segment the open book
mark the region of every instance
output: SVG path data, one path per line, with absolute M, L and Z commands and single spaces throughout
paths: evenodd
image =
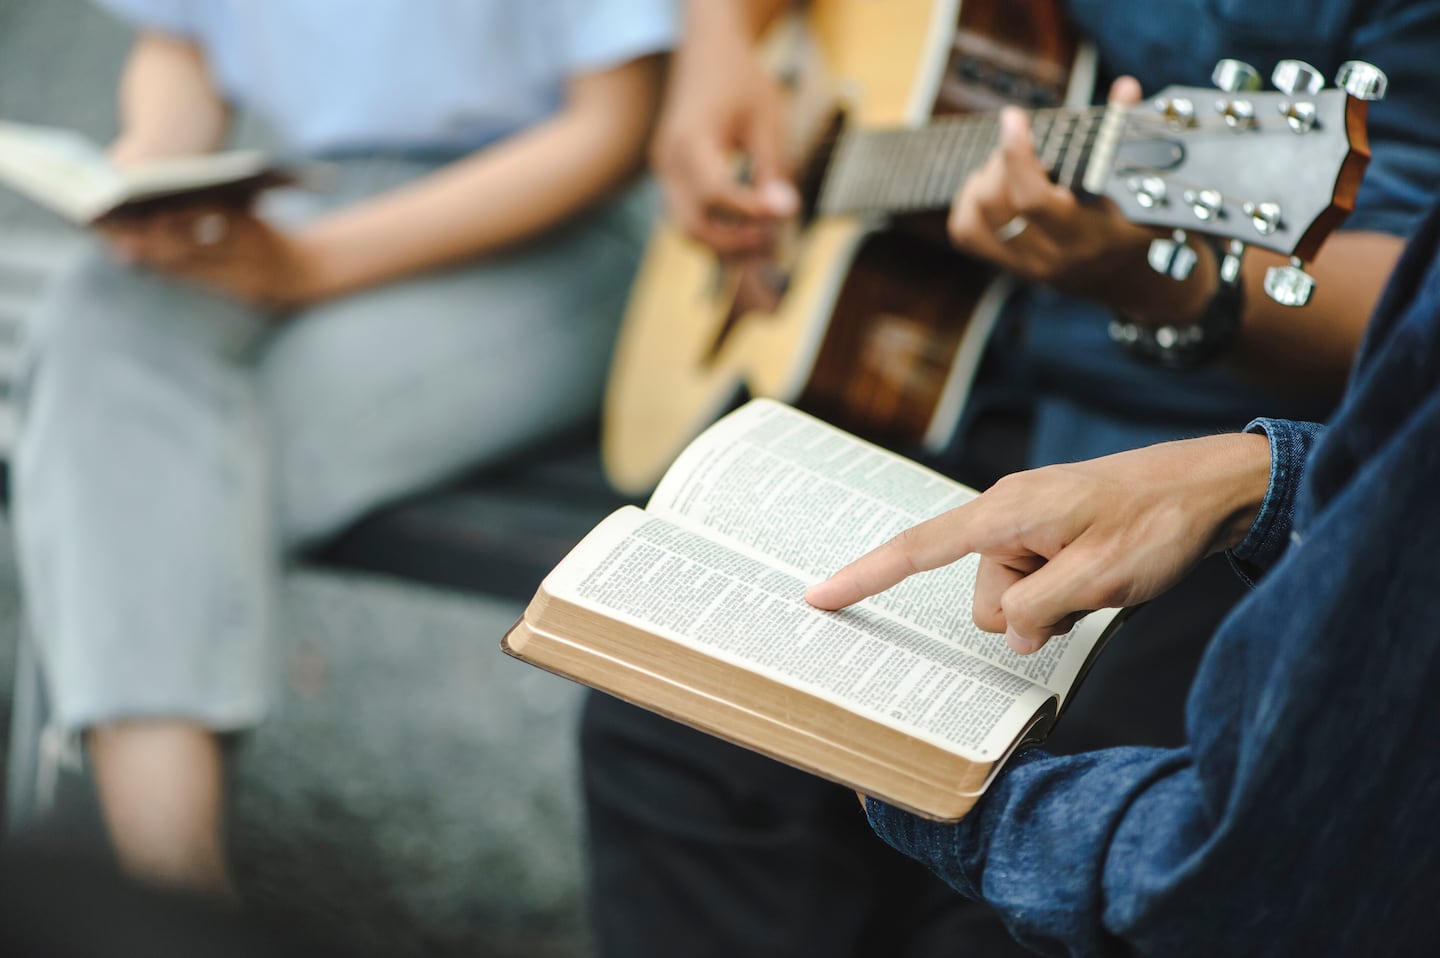
M 121 171 L 111 167 L 102 148 L 84 136 L 71 130 L 0 121 L 0 181 L 73 222 L 87 225 L 108 216 L 137 211 L 149 205 L 184 196 L 213 199 L 217 202 L 244 203 L 265 187 L 294 182 L 295 176 L 261 151 L 248 150 L 203 154 L 157 161 Z
M 690 444 L 667 472 L 645 509 L 624 507 L 604 520 L 549 575 L 501 647 L 526 661 L 928 817 L 950 821 L 965 815 L 1004 761 L 1018 748 L 1041 741 L 1120 618 L 1115 609 L 1090 613 L 1071 631 L 1028 657 L 1012 653 L 1000 635 L 981 632 L 972 622 L 972 600 L 978 557 L 914 576 L 894 588 L 841 612 L 821 612 L 803 601 L 804 589 L 903 529 L 975 497 L 975 491 L 779 403 L 755 399 L 715 424 Z

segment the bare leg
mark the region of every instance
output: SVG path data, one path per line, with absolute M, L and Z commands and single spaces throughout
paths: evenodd
M 104 817 L 122 869 L 133 877 L 159 884 L 183 886 L 228 897 L 234 896 L 225 853 L 223 825 L 223 766 L 218 737 L 201 726 L 179 720 L 130 721 L 96 727 L 89 732 L 90 752 Z

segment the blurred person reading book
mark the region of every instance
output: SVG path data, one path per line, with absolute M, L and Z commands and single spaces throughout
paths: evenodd
M 109 834 L 126 871 L 154 880 L 228 891 L 219 736 L 260 722 L 271 700 L 276 574 L 282 551 L 324 538 L 376 505 L 476 465 L 498 461 L 595 415 L 611 343 L 649 219 L 645 196 L 633 188 L 658 100 L 664 54 L 676 30 L 669 0 L 481 0 L 460 4 L 102 0 L 138 30 L 118 88 L 120 131 L 109 152 L 117 167 L 219 149 L 237 109 L 259 114 L 289 154 L 333 163 L 333 186 L 322 194 L 287 195 L 255 208 L 181 205 L 105 225 L 101 241 L 50 290 L 34 332 L 14 474 L 15 520 L 25 596 L 59 729 L 85 737 Z

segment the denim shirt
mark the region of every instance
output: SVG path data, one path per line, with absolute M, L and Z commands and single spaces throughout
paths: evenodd
M 1036 750 L 1016 757 L 966 819 L 956 825 L 927 822 L 874 800 L 867 806 L 872 825 L 891 845 L 929 865 L 958 891 L 993 903 L 1018 939 L 1046 953 L 1082 955 L 1432 955 L 1440 939 L 1440 519 L 1440 219 L 1438 210 L 1422 226 L 1382 297 L 1346 396 L 1328 430 L 1271 421 L 1255 424 L 1272 440 L 1272 481 L 1260 516 L 1233 558 L 1267 572 L 1214 635 L 1187 704 L 1187 746 L 1172 750 L 1126 748 L 1057 758 Z
M 1386 99 L 1371 104 L 1366 127 L 1372 154 L 1354 210 L 1342 228 L 1409 236 L 1422 219 L 1440 182 L 1440 98 L 1434 94 L 1440 71 L 1440 0 L 1114 0 L 1066 0 L 1067 11 L 1084 35 L 1093 39 L 1102 69 L 1096 95 L 1103 99 L 1113 76 L 1133 74 L 1150 95 L 1171 84 L 1209 88 L 1214 62 L 1225 57 L 1247 60 L 1267 79 L 1279 59 L 1294 58 L 1310 61 L 1330 81 L 1344 60 L 1369 60 L 1387 72 L 1391 84 Z M 1015 297 L 1006 312 L 1007 329 L 1020 346 L 1007 360 L 1006 382 L 1023 382 L 1035 397 L 1035 436 L 1030 458 L 1033 465 L 1087 458 L 1182 436 L 1241 429 L 1255 415 L 1317 421 L 1330 417 L 1337 395 L 1301 397 L 1284 379 L 1246 374 L 1221 362 L 1187 370 L 1158 369 L 1129 359 L 1108 339 L 1109 311 L 1099 304 L 1040 287 L 1029 287 Z

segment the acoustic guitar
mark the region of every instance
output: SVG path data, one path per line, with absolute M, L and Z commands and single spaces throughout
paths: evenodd
M 1368 157 L 1364 100 L 1340 90 L 1318 90 L 1319 77 L 1299 61 L 1282 61 L 1274 80 L 1289 92 L 1259 92 L 1254 69 L 1224 60 L 1215 77 L 1223 89 L 1169 88 L 1135 108 L 1092 106 L 1094 55 L 1078 41 L 1051 0 L 812 0 L 802 29 L 784 44 L 801 55 L 785 68 L 795 103 L 814 103 L 817 84 L 833 92 L 834 110 L 796 120 L 796 126 L 819 130 L 797 168 L 804 208 L 793 235 L 768 259 L 727 262 L 662 221 L 648 244 L 618 341 L 603 414 L 602 449 L 607 476 L 621 492 L 648 491 L 686 443 L 746 394 L 784 400 L 884 445 L 939 448 L 954 430 L 979 358 L 1011 285 L 997 270 L 948 248 L 941 229 L 905 228 L 947 208 L 960 183 L 987 159 L 998 141 L 997 109 L 1012 101 L 1030 108 L 1038 153 L 1056 181 L 1084 194 L 1108 196 L 1132 222 L 1172 231 L 1191 231 L 1288 255 L 1293 265 L 1272 272 L 1277 299 L 1302 304 L 1309 279 L 1299 268 L 1349 211 Z M 1174 272 L 1184 254 L 1183 233 L 1168 240 L 1158 231 L 1151 265 Z M 1356 92 L 1375 94 L 1377 71 L 1360 64 Z

